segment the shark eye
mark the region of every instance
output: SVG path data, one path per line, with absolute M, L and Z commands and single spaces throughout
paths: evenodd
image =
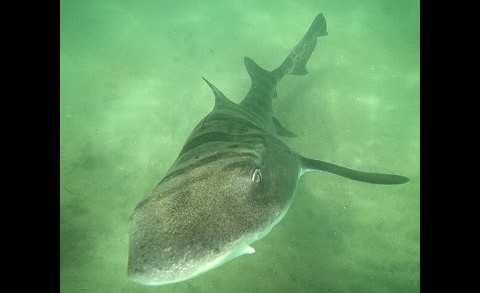
M 253 182 L 260 183 L 262 181 L 263 177 L 260 169 L 255 169 L 254 173 L 253 171 L 252 180 Z

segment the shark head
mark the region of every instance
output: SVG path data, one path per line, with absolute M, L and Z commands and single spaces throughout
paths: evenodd
M 280 172 L 289 164 L 296 164 L 291 156 L 276 156 L 275 159 L 267 153 L 262 153 L 257 145 L 254 152 L 237 144 L 224 149 L 210 148 L 214 153 L 199 155 L 192 152 L 191 157 L 180 156 L 182 162 L 177 162 L 164 178 L 143 201 L 138 204 L 130 220 L 128 275 L 131 280 L 147 285 L 160 285 L 178 282 L 189 279 L 242 255 L 255 252 L 250 244 L 266 235 L 284 214 L 291 200 L 288 196 L 293 193 L 298 175 L 297 165 L 292 165 L 293 172 Z M 278 171 L 273 173 L 272 168 Z

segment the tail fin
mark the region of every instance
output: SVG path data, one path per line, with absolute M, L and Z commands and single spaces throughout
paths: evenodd
M 316 17 L 312 23 L 312 24 L 306 34 L 306 36 L 310 36 L 317 37 L 324 36 L 328 35 L 326 21 L 324 16 L 323 13 L 319 13 Z
M 304 37 L 279 67 L 271 72 L 264 69 L 257 64 L 249 57 L 244 58 L 245 66 L 251 78 L 251 86 L 241 105 L 247 107 L 259 117 L 262 117 L 264 123 L 273 127 L 272 118 L 272 103 L 271 99 L 277 97 L 276 88 L 277 83 L 287 74 L 307 74 L 306 64 L 312 53 L 316 45 L 316 41 L 317 37 L 326 35 L 326 20 L 321 12 L 315 19 Z
M 305 35 L 280 66 L 272 72 L 276 79 L 279 80 L 286 75 L 306 75 L 308 72 L 306 64 L 310 57 L 316 46 L 318 37 L 328 35 L 326 21 L 323 13 L 319 13 L 316 17 Z

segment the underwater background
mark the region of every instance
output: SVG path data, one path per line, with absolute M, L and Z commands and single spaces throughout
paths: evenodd
M 255 1 L 251 0 L 207 1 L 167 1 L 61 0 L 60 164 L 60 237 L 60 292 L 351 292 L 360 293 L 419 292 L 420 275 L 419 140 L 420 135 L 419 0 L 343 0 Z M 321 11 L 325 15 L 329 35 L 318 39 L 318 44 L 307 65 L 310 74 L 303 76 L 288 76 L 278 85 L 278 99 L 274 100 L 274 112 L 284 126 L 300 136 L 294 139 L 282 138 L 292 149 L 305 156 L 365 171 L 400 174 L 411 178 L 407 184 L 393 186 L 371 185 L 320 172 L 311 172 L 300 179 L 294 200 L 284 219 L 264 238 L 253 244 L 256 253 L 244 256 L 188 281 L 159 287 L 144 286 L 127 280 L 128 220 L 136 204 L 157 184 L 174 161 L 187 137 L 198 121 L 212 109 L 214 102 L 213 94 L 201 77 L 206 77 L 233 101 L 240 102 L 250 86 L 250 79 L 244 67 L 243 57 L 247 55 L 269 71 L 278 66 L 304 35 L 314 18 Z

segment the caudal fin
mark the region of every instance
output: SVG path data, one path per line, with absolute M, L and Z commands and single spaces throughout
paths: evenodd
M 306 65 L 316 46 L 318 37 L 328 35 L 326 21 L 323 13 L 319 13 L 314 20 L 306 34 L 278 68 L 276 68 L 272 73 L 278 81 L 286 75 L 306 75 L 308 72 Z
M 323 13 L 319 13 L 316 17 L 312 23 L 312 24 L 306 34 L 306 36 L 310 36 L 315 37 L 324 36 L 328 35 L 326 21 L 324 16 Z

